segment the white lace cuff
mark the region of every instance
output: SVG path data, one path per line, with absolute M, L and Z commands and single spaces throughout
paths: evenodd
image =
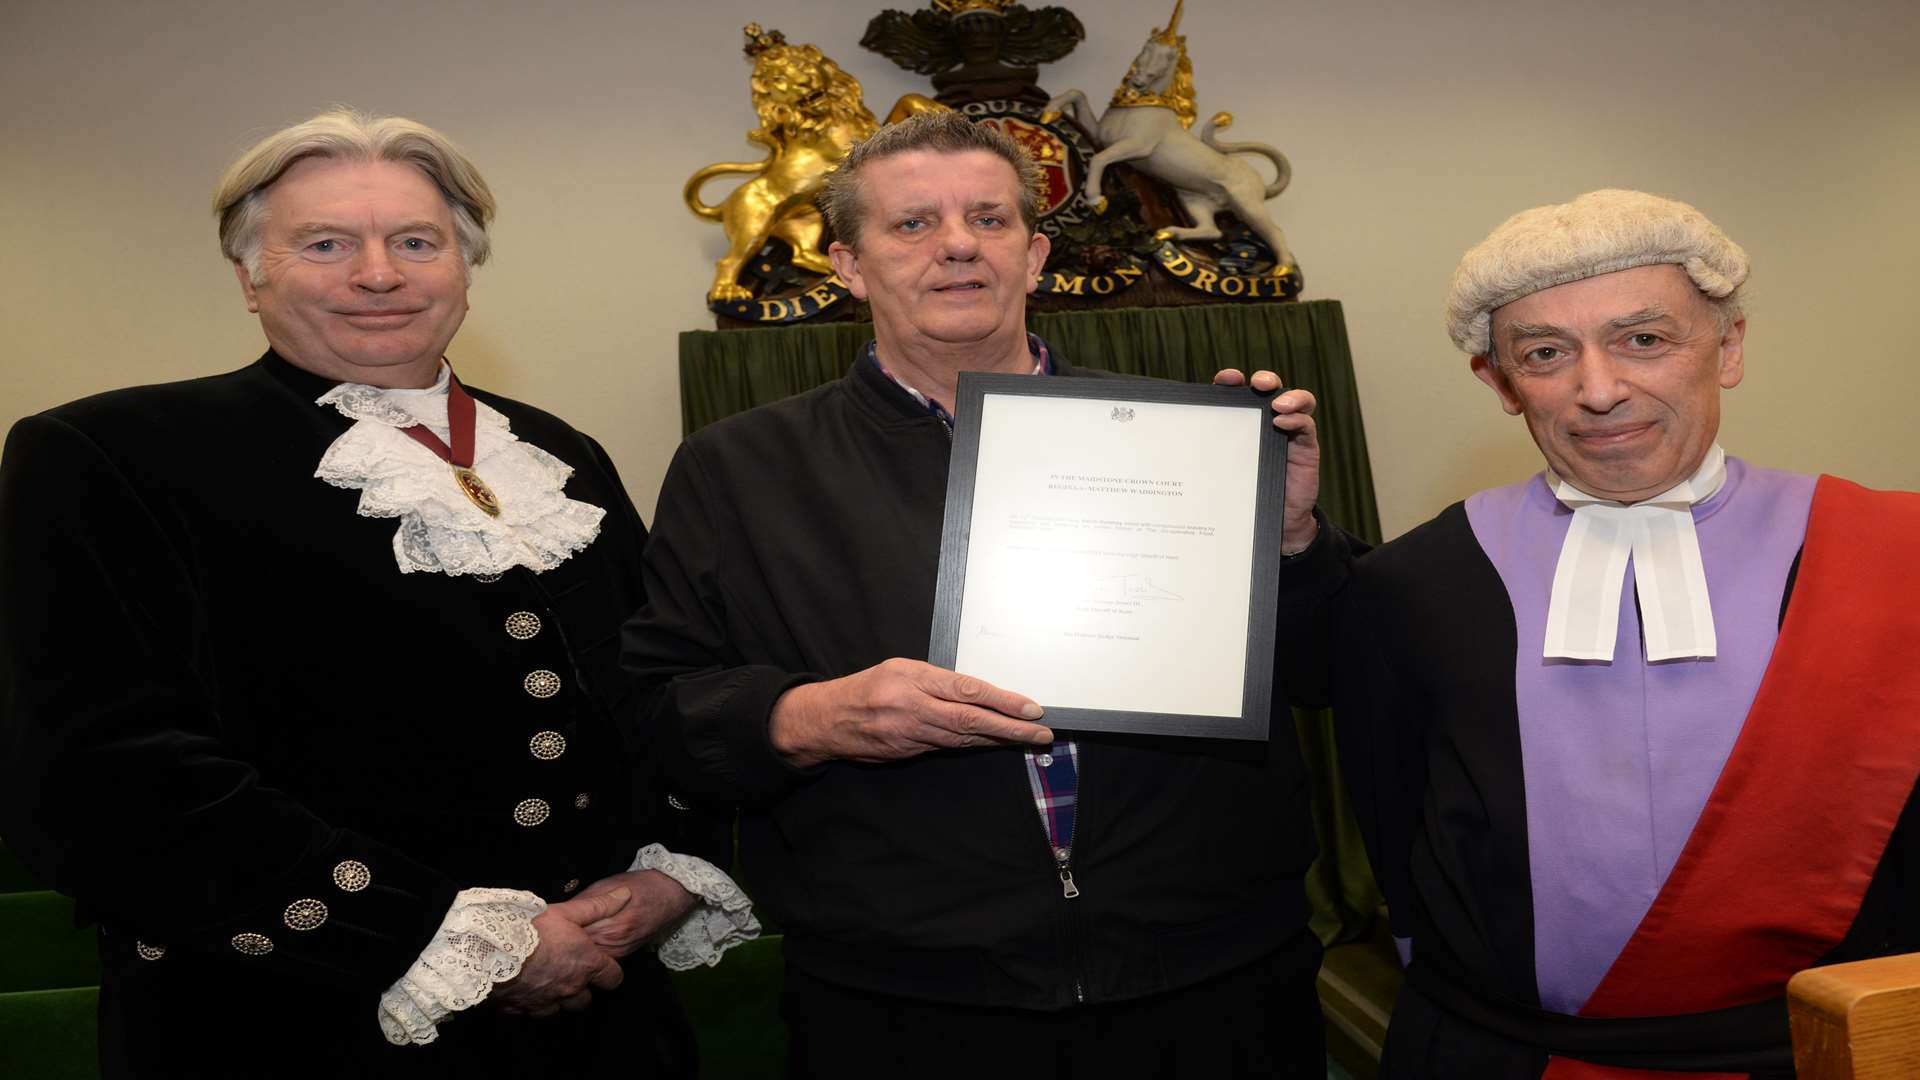
M 630 870 L 657 870 L 669 876 L 701 901 L 658 939 L 657 954 L 663 965 L 675 971 L 718 965 L 727 949 L 759 937 L 762 927 L 751 909 L 751 900 L 728 875 L 700 857 L 672 853 L 658 843 L 641 848 Z
M 436 1024 L 451 1014 L 485 1001 L 493 985 L 515 977 L 539 942 L 531 920 L 545 911 L 547 904 L 531 892 L 505 889 L 477 888 L 460 891 L 433 939 L 409 970 L 381 996 L 377 1018 L 388 1041 L 396 1045 L 432 1043 L 437 1037 Z

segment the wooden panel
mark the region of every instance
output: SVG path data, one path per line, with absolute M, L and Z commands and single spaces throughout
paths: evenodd
M 1907 1080 L 1920 1075 L 1920 953 L 1808 969 L 1795 976 L 1788 985 L 1797 1071 L 1800 1080 Z

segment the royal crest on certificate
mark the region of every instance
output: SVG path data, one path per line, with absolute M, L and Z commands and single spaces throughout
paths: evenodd
M 1054 727 L 1265 737 L 1247 732 L 1250 681 L 1263 715 L 1272 661 L 1270 631 L 1264 656 L 1254 653 L 1250 628 L 1274 616 L 1253 585 L 1264 447 L 1282 439 L 1251 392 L 1146 382 L 1020 377 L 1016 389 L 1089 391 L 1103 396 L 1028 393 L 983 391 L 976 404 L 962 391 L 964 443 L 956 429 L 956 472 L 970 467 L 970 482 L 958 475 L 962 508 L 950 481 L 948 546 L 964 544 L 964 552 L 943 552 L 940 608 L 950 617 L 951 668 L 1039 700 Z M 1148 390 L 1180 399 L 1153 401 Z M 934 652 L 944 647 L 937 624 Z

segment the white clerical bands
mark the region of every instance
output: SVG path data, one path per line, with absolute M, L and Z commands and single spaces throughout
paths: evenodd
M 1692 477 L 1653 498 L 1627 506 L 1586 494 L 1548 471 L 1546 480 L 1557 499 L 1574 511 L 1554 574 L 1543 652 L 1543 657 L 1612 661 L 1618 632 L 1624 577 L 1629 557 L 1633 560 L 1647 661 L 1713 657 L 1717 648 L 1712 612 L 1691 506 L 1717 493 L 1726 478 L 1725 453 L 1716 443 Z

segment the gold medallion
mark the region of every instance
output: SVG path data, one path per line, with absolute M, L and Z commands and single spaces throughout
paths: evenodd
M 490 517 L 497 517 L 500 513 L 500 505 L 496 496 L 482 478 L 470 468 L 459 466 L 453 466 L 453 473 L 456 484 L 471 502 Z

